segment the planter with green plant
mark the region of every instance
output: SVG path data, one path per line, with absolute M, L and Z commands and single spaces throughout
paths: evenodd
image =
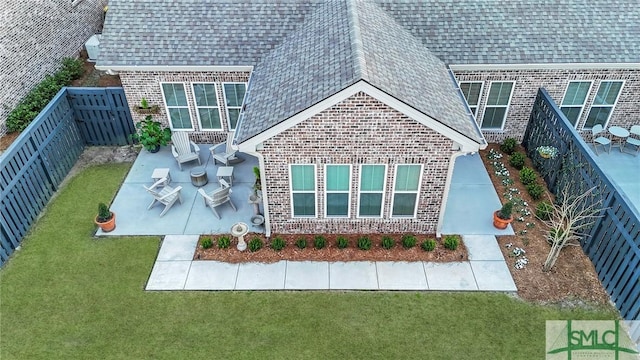
M 513 203 L 510 201 L 503 205 L 501 209 L 493 213 L 493 224 L 496 228 L 501 229 L 505 229 L 513 220 L 512 212 L 513 208 Z
M 99 203 L 98 208 L 98 214 L 95 218 L 95 223 L 100 227 L 103 232 L 109 232 L 115 229 L 115 222 L 116 216 L 113 212 L 109 210 L 108 206 L 104 203 Z
M 142 98 L 140 104 L 136 110 L 137 113 L 142 114 L 158 114 L 160 111 L 160 107 L 157 105 L 149 105 L 148 101 L 146 98 Z
M 136 124 L 137 133 L 133 135 L 133 139 L 141 144 L 147 151 L 154 153 L 159 151 L 160 146 L 166 145 L 171 139 L 171 132 L 169 128 L 163 127 L 161 123 L 157 121 L 155 121 L 151 115 L 147 115 L 145 119 Z

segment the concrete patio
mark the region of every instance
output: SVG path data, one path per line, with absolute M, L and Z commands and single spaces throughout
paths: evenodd
M 640 155 L 635 156 L 626 152 L 622 153 L 618 147 L 613 147 L 609 153 L 606 152 L 599 148 L 599 155 L 595 155 L 593 158 L 598 165 L 609 178 L 619 187 L 622 192 L 623 197 L 627 198 L 632 206 L 635 206 L 636 210 L 640 211 Z M 590 149 L 594 150 L 592 144 Z M 632 150 L 627 148 L 627 151 Z

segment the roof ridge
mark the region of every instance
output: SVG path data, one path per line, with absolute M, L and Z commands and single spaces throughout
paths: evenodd
M 345 0 L 347 8 L 348 16 L 350 23 L 349 25 L 352 51 L 354 63 L 354 70 L 358 77 L 365 80 L 369 80 L 367 69 L 361 30 L 356 1 L 358 0 Z

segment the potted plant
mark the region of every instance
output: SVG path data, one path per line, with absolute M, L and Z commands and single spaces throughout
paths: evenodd
M 500 210 L 494 212 L 493 217 L 493 224 L 496 228 L 501 229 L 506 229 L 507 225 L 513 221 L 512 211 L 513 207 L 513 203 L 510 201 L 505 203 Z
M 536 149 L 540 155 L 542 157 L 546 159 L 555 158 L 558 154 L 558 150 L 556 147 L 550 146 L 541 146 L 537 148 Z
M 159 113 L 159 109 L 160 110 L 158 105 L 149 105 L 148 101 L 146 98 L 142 98 L 141 101 L 140 105 L 137 109 L 137 113 L 142 114 L 155 114 Z
M 147 150 L 153 153 L 158 152 L 161 145 L 167 145 L 171 138 L 171 133 L 170 129 L 162 126 L 160 122 L 154 121 L 151 115 L 147 115 L 145 119 L 136 124 L 137 133 L 133 135 L 133 139 L 137 141 Z
M 115 221 L 116 217 L 115 213 L 111 212 L 107 206 L 107 205 L 103 203 L 99 203 L 98 208 L 98 213 L 95 219 L 95 223 L 101 228 L 103 232 L 109 232 L 115 229 Z
M 254 176 L 255 176 L 254 190 L 257 197 L 261 197 L 261 184 L 260 169 L 257 167 L 253 167 Z

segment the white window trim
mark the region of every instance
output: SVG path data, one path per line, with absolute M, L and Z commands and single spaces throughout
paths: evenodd
M 387 184 L 387 174 L 388 168 L 387 164 L 361 164 L 359 168 L 358 180 L 357 201 L 357 214 L 356 218 L 362 219 L 366 219 L 383 218 L 385 201 L 386 192 Z M 378 216 L 367 215 L 367 216 L 360 215 L 360 196 L 363 192 L 361 189 L 361 184 L 362 170 L 363 166 L 384 166 L 384 180 L 383 184 L 382 191 L 366 191 L 365 193 L 382 193 L 382 199 L 380 209 L 380 215 Z
M 562 105 L 567 94 L 569 87 L 572 83 L 585 82 L 589 82 L 589 88 L 586 96 L 583 103 L 580 107 L 581 109 L 575 124 L 574 127 L 576 129 L 581 122 L 582 117 L 585 113 L 586 105 L 588 101 L 590 93 L 591 93 L 593 85 L 593 80 L 570 80 L 567 84 L 563 97 L 561 100 L 559 107 L 561 109 L 564 107 L 571 108 L 575 108 L 579 106 L 573 105 L 568 105 L 566 106 Z
M 226 84 L 243 84 L 245 87 L 245 92 L 244 96 L 245 98 L 246 97 L 247 87 L 248 84 L 245 82 L 223 82 L 222 85 L 223 95 L 223 99 L 226 115 L 227 126 L 229 131 L 235 131 L 235 129 L 231 129 L 231 125 L 229 113 L 229 108 L 227 105 L 227 97 L 225 87 Z M 232 107 L 232 108 L 236 109 L 241 110 L 244 103 L 244 98 L 241 102 L 240 106 L 236 107 Z
M 161 91 L 168 123 L 171 130 L 174 131 L 194 131 L 192 116 L 189 101 L 189 97 L 186 91 L 187 87 L 187 83 L 183 82 L 160 82 L 159 84 Z M 185 92 L 185 97 L 187 102 L 187 106 L 168 106 L 166 96 L 164 92 L 163 84 L 182 84 L 184 88 Z M 182 128 L 174 129 L 173 124 L 171 120 L 169 110 L 171 108 L 187 108 L 189 115 L 190 122 L 191 126 L 190 128 Z
M 516 81 L 490 81 L 489 84 L 487 95 L 485 98 L 483 112 L 482 121 L 480 124 L 481 131 L 503 131 L 506 123 L 506 119 L 510 108 L 512 97 L 515 90 Z M 494 83 L 512 83 L 512 85 L 508 101 L 506 106 L 504 105 L 487 105 L 488 100 L 491 88 Z M 505 113 L 503 118 L 502 123 L 500 128 L 482 128 L 482 122 L 484 122 L 484 116 L 486 112 L 487 108 L 496 108 L 498 107 L 506 107 Z
M 392 191 L 391 202 L 392 202 L 391 206 L 389 210 L 389 217 L 394 218 L 415 219 L 417 216 L 417 211 L 420 199 L 420 195 L 422 183 L 423 173 L 424 168 L 422 164 L 397 164 L 395 165 Z M 395 182 L 397 179 L 397 171 L 399 166 L 406 166 L 404 165 L 419 166 L 420 168 L 420 172 L 417 190 L 413 191 L 395 191 Z M 416 194 L 416 200 L 413 213 L 413 216 L 399 215 L 393 215 L 393 209 L 395 201 L 395 193 L 404 194 L 404 193 L 411 194 Z
M 585 117 L 583 123 L 583 130 L 588 130 L 592 128 L 585 127 L 588 116 L 594 106 L 600 108 L 606 107 L 610 107 L 611 110 L 606 121 L 603 125 L 603 128 L 607 128 L 612 115 L 619 100 L 621 94 L 625 86 L 626 80 L 608 79 L 604 79 L 606 80 L 601 80 L 599 84 L 598 83 L 598 88 L 594 94 L 589 107 L 589 111 Z M 622 83 L 619 91 L 617 95 L 616 99 L 612 105 L 594 105 L 595 100 L 598 92 L 603 82 L 620 82 Z
M 290 209 L 291 217 L 297 219 L 318 218 L 318 212 L 317 210 L 318 206 L 317 191 L 318 184 L 317 183 L 317 168 L 316 164 L 289 164 L 289 175 Z M 313 166 L 314 170 L 314 182 L 315 184 L 313 192 L 309 191 L 296 191 L 296 193 L 314 193 L 314 216 L 294 216 L 294 207 L 293 194 L 294 196 L 292 177 L 292 167 L 298 165 Z
M 202 132 L 208 131 L 215 132 L 224 131 L 222 115 L 220 108 L 220 102 L 218 96 L 218 87 L 216 83 L 212 82 L 192 82 L 191 85 L 193 100 L 197 118 L 200 129 Z M 198 105 L 195 93 L 195 84 L 213 85 L 218 106 L 217 107 L 209 106 L 200 106 Z M 199 108 L 209 108 L 207 109 L 217 108 L 219 116 L 220 124 L 220 129 L 211 129 L 209 128 L 205 129 L 202 124 L 199 111 Z
M 352 164 L 325 164 L 324 169 L 324 218 L 351 218 L 351 210 L 352 190 L 351 192 L 352 184 Z M 347 166 L 349 169 L 349 180 L 348 178 L 349 189 L 346 191 L 327 191 L 327 166 Z M 327 215 L 327 195 L 330 193 L 334 194 L 347 193 L 348 195 L 348 210 L 346 216 L 338 215 Z
M 484 89 L 484 82 L 482 81 L 460 81 L 459 83 L 459 87 L 461 91 L 463 91 L 462 90 L 460 85 L 465 84 L 481 84 L 481 87 L 479 92 L 477 104 L 475 105 L 476 109 L 474 113 L 473 111 L 472 113 L 477 123 L 477 117 L 479 110 L 481 106 L 481 102 Z M 471 107 L 463 93 L 463 97 L 467 103 L 467 107 L 471 110 Z

